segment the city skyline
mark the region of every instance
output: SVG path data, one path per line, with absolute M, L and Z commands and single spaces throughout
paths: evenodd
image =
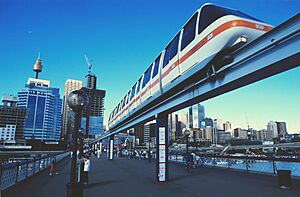
M 57 6 L 58 1 L 35 2 L 29 5 L 21 1 L 2 2 L 0 20 L 4 26 L 1 34 L 2 52 L 0 56 L 2 60 L 1 65 L 2 73 L 14 73 L 14 79 L 8 74 L 1 77 L 1 83 L 10 82 L 11 86 L 0 86 L 0 94 L 10 94 L 15 95 L 24 85 L 27 78 L 34 75 L 31 69 L 39 50 L 44 66 L 44 70 L 40 77 L 51 81 L 54 87 L 59 87 L 62 96 L 64 83 L 68 79 L 78 79 L 83 81 L 88 69 L 84 59 L 85 52 L 94 60 L 93 72 L 99 76 L 98 87 L 107 90 L 107 97 L 105 105 L 105 122 L 107 122 L 108 115 L 172 37 L 196 10 L 203 5 L 204 1 L 177 2 L 169 7 L 168 1 L 159 2 L 159 6 L 152 2 L 122 2 L 124 1 L 78 3 L 71 6 L 66 1 Z M 295 132 L 299 131 L 299 100 L 300 92 L 297 86 L 300 82 L 299 76 L 300 69 L 297 68 L 278 75 L 201 103 L 205 105 L 207 116 L 224 119 L 242 127 L 245 123 L 245 112 L 247 114 L 251 127 L 261 127 L 271 120 L 286 121 L 289 131 Z M 296 1 L 266 1 L 246 2 L 234 1 L 228 2 L 210 1 L 217 4 L 235 8 L 275 26 L 286 20 L 300 11 Z M 128 23 L 122 24 L 123 19 Z

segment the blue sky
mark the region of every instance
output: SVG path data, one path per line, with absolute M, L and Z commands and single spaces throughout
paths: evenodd
M 34 76 L 32 66 L 40 50 L 44 68 L 39 78 L 51 80 L 52 87 L 59 87 L 62 95 L 64 82 L 69 78 L 84 80 L 87 70 L 84 53 L 94 60 L 93 72 L 98 75 L 98 87 L 107 90 L 107 95 L 105 105 L 105 120 L 113 108 L 120 100 L 168 42 L 193 13 L 207 1 L 185 0 L 180 1 L 172 0 L 143 1 L 139 0 L 63 0 L 0 0 L 0 50 L 0 66 L 1 70 L 0 89 L 1 94 L 16 94 L 25 84 L 29 76 Z M 297 68 L 287 72 L 205 102 L 207 116 L 233 121 L 234 126 L 245 126 L 245 112 L 247 112 L 249 121 L 254 127 L 265 127 L 268 120 L 278 120 L 287 121 L 289 130 L 294 131 L 300 131 L 299 122 L 299 104 L 300 88 L 295 84 L 300 84 L 300 69 Z M 275 26 L 286 20 L 300 11 L 300 0 L 269 0 L 265 1 L 257 0 L 250 1 L 230 0 L 226 1 L 209 1 L 217 4 L 235 8 Z

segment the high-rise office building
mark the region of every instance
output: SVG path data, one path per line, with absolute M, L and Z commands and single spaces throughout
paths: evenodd
M 287 129 L 286 122 L 277 122 L 279 121 L 276 122 L 277 126 L 277 131 L 279 136 L 282 137 L 286 136 L 288 134 Z
M 189 107 L 188 111 L 188 115 L 189 123 L 190 128 L 203 128 L 205 127 L 201 127 L 201 123 L 205 118 L 205 110 L 204 106 L 199 103 L 194 105 L 190 107 Z
M 81 88 L 81 90 L 87 94 L 89 98 L 89 105 L 83 109 L 83 116 L 81 124 L 81 128 L 85 128 L 86 135 L 88 133 L 89 137 L 94 137 L 97 133 L 97 135 L 101 135 L 104 134 L 103 125 L 104 102 L 105 94 L 106 94 L 105 90 L 102 90 L 96 89 L 96 83 L 97 79 L 96 76 L 89 73 L 86 77 L 86 87 Z
M 144 125 L 142 124 L 137 124 L 139 125 L 135 125 L 133 129 L 134 136 L 136 137 L 136 141 L 137 143 L 135 144 L 140 145 L 144 143 Z
M 278 136 L 277 123 L 274 121 L 270 121 L 269 123 L 268 121 L 267 128 L 267 132 L 268 130 L 271 134 L 272 132 L 273 138 L 277 138 Z
M 81 89 L 82 87 L 82 81 L 78 80 L 76 80 L 68 79 L 65 83 L 64 88 L 63 113 L 62 130 L 62 135 L 67 136 L 68 136 L 68 129 L 70 124 L 73 124 L 70 122 L 72 119 L 71 109 L 69 106 L 67 102 L 67 97 L 72 91 Z
M 13 96 L 3 96 L 2 100 L 3 104 L 0 108 L 0 131 L 1 129 L 0 139 L 5 140 L 14 140 L 18 141 L 20 140 L 24 140 L 24 127 L 26 116 L 27 109 L 23 108 L 17 107 L 17 104 L 18 98 Z
M 231 123 L 228 121 L 227 121 L 223 123 L 223 127 L 225 132 L 229 132 L 231 135 L 232 137 L 234 135 L 234 131 L 233 131 Z
M 224 131 L 224 124 L 223 126 L 224 122 L 222 119 L 214 119 L 214 123 L 215 127 L 217 130 Z
M 50 81 L 46 80 L 38 79 L 36 74 L 36 78 L 29 78 L 26 85 L 22 90 L 18 92 L 18 107 L 28 108 L 28 115 L 25 122 L 24 136 L 26 140 L 33 139 L 31 140 L 52 141 L 56 141 L 60 140 L 61 123 L 62 115 L 62 99 L 60 98 L 59 89 L 50 87 Z
M 234 132 L 233 137 L 241 139 L 248 139 L 248 134 L 247 136 L 248 130 L 239 128 L 235 128 L 233 134 Z
M 210 118 L 205 118 L 201 123 L 201 128 L 212 127 L 213 127 L 214 124 L 212 119 Z
M 169 114 L 168 121 L 168 127 L 170 134 L 169 133 L 170 140 L 175 141 L 176 137 L 177 135 L 178 137 L 179 131 L 178 115 L 179 114 L 171 113 L 173 114 Z

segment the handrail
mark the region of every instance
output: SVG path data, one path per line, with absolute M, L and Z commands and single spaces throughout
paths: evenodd
M 47 168 L 50 166 L 53 160 L 57 162 L 58 162 L 70 155 L 70 151 L 64 151 L 66 152 L 56 154 L 54 155 L 44 156 L 39 158 L 35 158 L 27 161 L 22 161 L 14 163 L 9 163 L 0 165 L 0 190 L 3 190 L 8 188 L 14 185 L 19 182 L 24 180 L 33 175 L 38 173 Z
M 253 172 L 271 174 L 276 175 L 278 170 L 282 170 L 282 169 L 291 171 L 291 175 L 295 177 L 300 177 L 300 170 L 298 166 L 300 163 L 300 158 L 289 158 L 274 156 L 262 157 L 260 156 L 256 157 L 251 155 L 247 156 L 218 155 L 212 154 L 198 154 L 196 158 L 194 158 L 195 166 L 202 166 L 223 168 L 249 171 Z M 170 154 L 169 157 L 170 161 L 174 161 L 182 163 L 186 162 L 185 161 L 185 154 Z

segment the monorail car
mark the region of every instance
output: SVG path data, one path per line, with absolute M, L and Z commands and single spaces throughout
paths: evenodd
M 140 106 L 146 101 L 154 95 L 164 93 L 164 88 L 168 85 L 175 79 L 186 73 L 190 68 L 209 57 L 231 48 L 238 46 L 241 42 L 248 43 L 273 28 L 270 25 L 236 10 L 219 6 L 212 4 L 204 4 L 201 8 L 196 11 L 188 21 L 180 30 L 150 65 L 117 106 L 110 114 L 108 124 L 109 128 L 113 127 L 117 123 L 130 115 L 134 109 Z

